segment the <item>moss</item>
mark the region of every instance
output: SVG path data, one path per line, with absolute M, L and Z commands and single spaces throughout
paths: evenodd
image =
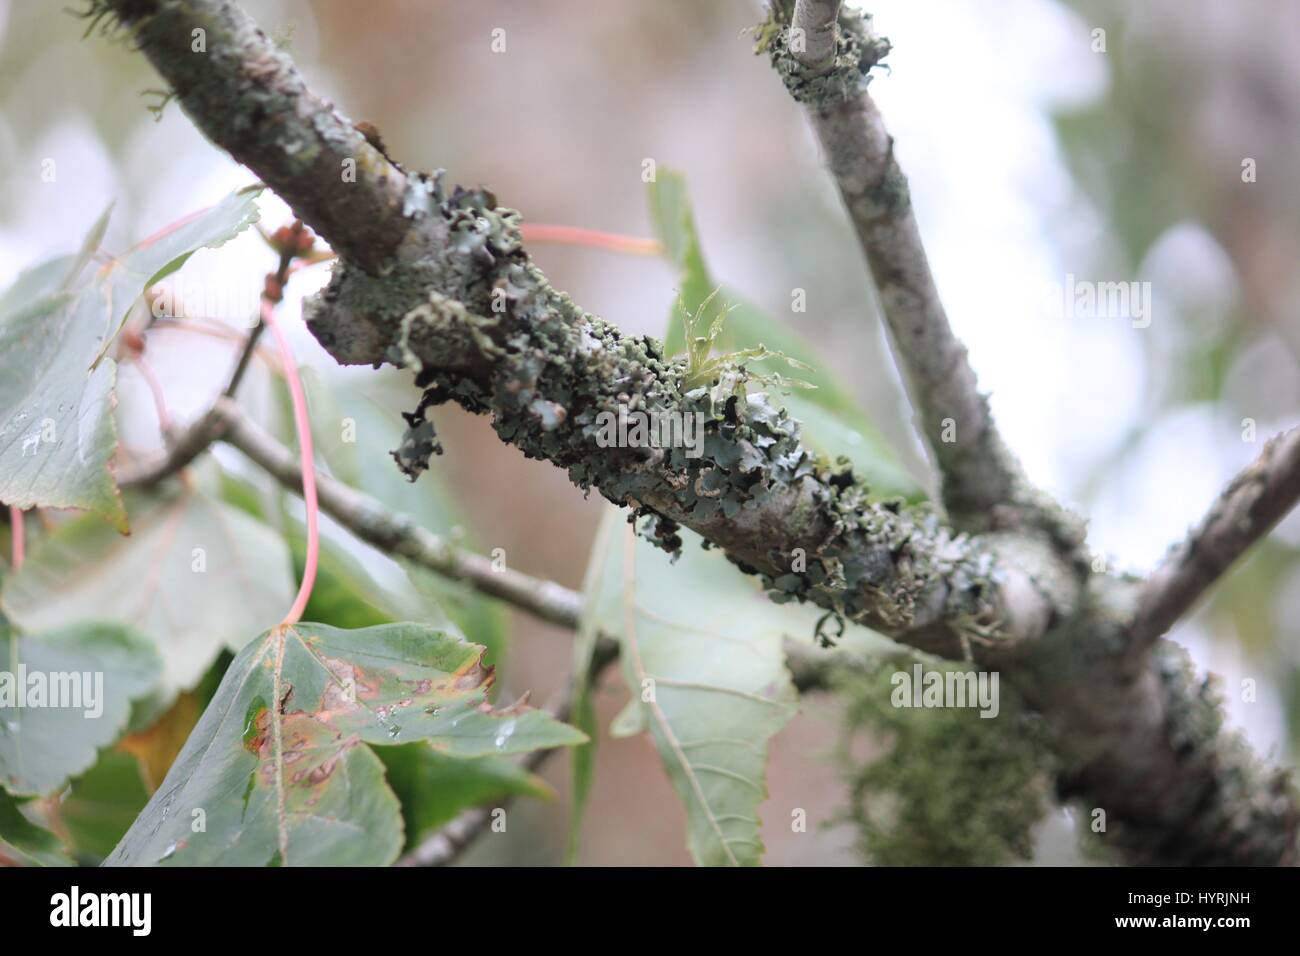
M 860 852 L 878 865 L 996 865 L 1033 856 L 1033 828 L 1046 811 L 1050 777 L 1044 723 L 1021 703 L 1004 681 L 1000 686 L 1000 711 L 996 719 L 981 718 L 976 708 L 902 708 L 893 706 L 891 676 L 898 670 L 910 670 L 917 658 L 889 658 L 870 671 L 846 671 L 836 677 L 847 705 L 839 758 L 850 782 L 853 801 L 844 818 L 858 826 Z M 858 738 L 864 734 L 887 741 L 887 753 L 863 766 L 851 756 Z M 927 661 L 927 670 L 962 670 L 959 665 Z

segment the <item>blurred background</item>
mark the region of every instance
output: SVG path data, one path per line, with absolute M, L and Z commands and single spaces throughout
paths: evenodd
M 1091 545 L 1112 567 L 1141 573 L 1153 565 L 1271 433 L 1300 419 L 1300 2 L 1153 0 L 1141 4 L 1048 0 L 882 0 L 866 8 L 895 49 L 870 86 L 894 135 L 943 299 L 1008 440 L 1035 481 L 1091 518 Z M 642 161 L 685 172 L 712 272 L 817 345 L 825 365 L 845 379 L 919 481 L 932 482 L 874 307 L 866 270 L 804 118 L 746 32 L 762 15 L 753 0 L 474 0 L 242 0 L 266 32 L 289 49 L 312 89 L 381 130 L 389 153 L 409 168 L 447 168 L 449 181 L 487 185 L 529 221 L 649 236 Z M 106 245 L 117 251 L 254 178 L 204 141 L 174 103 L 151 115 L 159 80 L 143 58 L 101 38 L 80 39 L 84 24 L 50 2 L 0 0 L 0 289 L 36 260 L 73 249 L 108 202 L 116 203 Z M 503 548 L 511 566 L 579 588 L 603 503 L 582 497 L 561 472 L 500 443 L 486 421 L 446 407 L 435 415 L 446 453 L 419 484 L 393 493 L 407 511 L 435 494 L 448 527 L 484 549 Z M 1231 718 L 1263 753 L 1290 763 L 1300 741 L 1300 521 L 1292 516 L 1176 631 L 1201 666 L 1221 675 Z M 832 823 L 846 795 L 832 762 L 836 717 L 834 701 L 814 695 L 773 743 L 764 834 L 770 864 L 853 864 L 852 833 Z M 648 739 L 602 740 L 578 861 L 595 864 L 685 864 L 684 815 Z M 662 259 L 540 243 L 531 252 L 559 289 L 631 333 L 663 333 L 676 276 Z M 177 420 L 197 415 L 225 380 L 237 343 L 227 336 L 158 329 L 148 349 Z M 570 635 L 509 612 L 500 620 L 502 693 L 544 700 L 561 687 L 570 664 Z M 558 799 L 519 803 L 508 832 L 481 841 L 467 861 L 558 862 L 566 840 L 567 757 L 545 768 Z M 243 329 L 273 255 L 249 232 L 219 250 L 198 253 L 184 279 L 248 292 L 208 318 Z M 395 409 L 412 407 L 417 392 L 396 372 L 339 371 L 297 320 L 301 299 L 327 281 L 328 265 L 295 276 L 285 305 L 301 363 L 317 368 L 324 389 L 381 381 Z M 1043 293 L 1072 277 L 1095 282 L 1150 282 L 1150 323 L 1046 309 Z M 132 367 L 120 370 L 122 444 L 128 457 L 156 454 L 160 444 L 150 393 Z M 1062 813 L 1043 824 L 1039 862 L 1078 859 Z M 268 375 L 247 382 L 244 403 L 263 418 L 277 413 Z M 611 672 L 597 696 L 603 726 L 622 707 L 627 691 Z M 271 230 L 291 217 L 278 198 L 264 198 L 262 223 Z M 808 833 L 789 833 L 790 807 L 808 810 Z M 792 290 L 806 290 L 807 311 L 792 310 Z M 58 179 L 42 181 L 42 162 L 53 158 Z M 1242 680 L 1256 681 L 1256 699 L 1243 701 Z M 385 558 L 359 554 L 380 575 Z

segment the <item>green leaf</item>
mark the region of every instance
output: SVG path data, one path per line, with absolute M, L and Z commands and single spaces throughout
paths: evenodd
M 157 655 L 145 638 L 117 625 L 96 622 L 76 624 L 50 633 L 31 636 L 0 628 L 0 783 L 14 795 L 43 795 L 60 788 L 66 780 L 95 764 L 97 749 L 112 743 L 127 724 L 132 700 L 145 696 L 156 684 L 160 668 Z M 45 688 L 39 699 L 34 695 L 40 686 Z M 56 703 L 76 706 L 50 706 Z
M 158 792 L 107 861 L 111 864 L 226 865 L 385 865 L 394 859 L 404 842 L 399 802 L 384 780 L 383 765 L 367 745 L 392 745 L 425 739 L 440 754 L 456 757 L 503 755 L 582 742 L 582 733 L 522 704 L 496 711 L 486 703 L 493 670 L 481 664 L 484 649 L 438 629 L 406 623 L 346 631 L 312 623 L 274 629 L 244 649 L 229 668 L 215 697 Z
M 178 691 L 194 686 L 223 647 L 237 650 L 253 635 L 275 623 L 290 606 L 295 591 L 288 548 L 275 531 L 236 508 L 178 484 L 150 495 L 130 496 L 135 531 L 124 539 L 96 516 L 83 516 L 60 527 L 34 549 L 20 570 L 5 579 L 0 599 L 16 624 L 29 631 L 49 630 L 91 617 L 129 624 L 154 642 L 165 662 L 159 704 L 164 707 Z
M 772 403 L 783 407 L 804 425 L 803 436 L 812 447 L 828 455 L 847 454 L 856 472 L 879 497 L 902 497 L 910 501 L 920 501 L 924 492 L 898 459 L 892 448 L 863 414 L 850 389 L 827 371 L 808 342 L 714 279 L 705 264 L 682 173 L 661 169 L 648 188 L 651 217 L 669 262 L 679 271 L 679 296 L 672 309 L 663 347 L 669 355 L 687 351 L 687 316 L 702 315 L 690 325 L 719 329 L 708 347 L 720 353 L 736 353 L 763 347 L 773 356 L 748 363 L 767 374 L 779 373 L 790 360 L 806 368 L 796 377 L 814 389 L 797 395 L 771 395 Z
M 67 289 L 73 276 L 59 275 L 60 269 L 40 267 L 19 278 L 19 290 L 6 296 L 0 311 L 0 465 L 0 500 L 19 507 L 74 507 L 95 510 L 125 532 L 127 519 L 109 468 L 118 441 L 112 415 L 116 367 L 111 360 L 91 369 L 104 335 L 104 305 L 94 288 L 78 292 Z
M 80 255 L 53 260 L 26 271 L 0 301 L 0 501 L 21 507 L 83 508 L 97 512 L 125 533 L 127 517 L 109 467 L 118 444 L 113 416 L 116 363 L 105 356 L 130 307 L 152 281 L 176 268 L 199 247 L 221 244 L 256 219 L 255 192 L 241 192 L 151 245 L 131 251 L 102 268 L 86 268 L 107 224 L 107 210 L 88 235 Z
M 619 636 L 624 674 L 633 693 L 633 704 L 619 717 L 626 730 L 648 729 L 671 780 L 688 813 L 687 846 L 701 865 L 755 865 L 763 853 L 757 810 L 767 794 L 765 771 L 768 741 L 796 711 L 795 691 L 784 662 L 784 622 L 792 619 L 765 598 L 754 579 L 743 576 L 719 552 L 700 549 L 697 538 L 686 543 L 676 564 L 624 523 L 605 522 L 607 559 L 601 571 L 590 578 L 587 596 L 592 618 L 606 634 Z
M 448 823 L 464 810 L 515 795 L 549 799 L 555 795 L 545 782 L 510 758 L 491 756 L 469 759 L 450 757 L 438 753 L 426 743 L 418 742 L 395 747 L 381 747 L 376 752 L 385 767 L 388 783 L 400 801 L 405 830 L 405 848 L 409 849 L 425 835 Z
M 194 253 L 204 248 L 217 248 L 238 235 L 259 219 L 256 202 L 262 191 L 262 186 L 250 186 L 233 192 L 215 205 L 190 217 L 178 227 L 146 244 L 138 245 L 99 271 L 96 277 L 98 284 L 105 289 L 109 304 L 106 333 L 100 355 L 104 354 L 119 330 L 129 311 L 142 293 L 180 269 Z
M 103 753 L 92 768 L 72 783 L 68 794 L 59 802 L 58 815 L 78 856 L 97 863 L 110 853 L 148 802 L 149 794 L 141 775 L 141 768 L 136 758 L 127 753 L 111 749 Z
M 64 853 L 62 844 L 54 834 L 32 822 L 22 813 L 20 801 L 0 788 L 0 866 L 5 865 L 6 858 L 24 865 L 59 866 L 70 866 L 72 862 Z

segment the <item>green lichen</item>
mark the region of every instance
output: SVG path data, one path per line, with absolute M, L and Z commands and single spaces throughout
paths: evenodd
M 769 16 L 756 30 L 755 53 L 766 53 L 794 99 L 820 109 L 827 109 L 856 95 L 869 83 L 871 69 L 881 64 L 891 49 L 890 41 L 872 34 L 869 26 L 871 18 L 845 7 L 840 14 L 836 40 L 836 53 L 830 68 L 816 72 L 801 64 L 790 51 L 792 0 L 770 4 Z
M 898 670 L 910 671 L 917 658 L 889 658 L 868 671 L 845 670 L 835 678 L 847 704 L 839 759 L 851 785 L 852 803 L 843 818 L 858 827 L 860 853 L 878 865 L 996 865 L 1033 857 L 1033 829 L 1047 809 L 1050 779 L 1044 722 L 1022 705 L 1004 681 L 1000 686 L 1000 711 L 996 719 L 981 718 L 977 710 L 965 708 L 901 708 L 893 706 L 891 676 Z M 863 765 L 856 755 L 864 736 L 887 747 L 885 754 Z M 926 669 L 961 670 L 960 666 L 927 660 Z

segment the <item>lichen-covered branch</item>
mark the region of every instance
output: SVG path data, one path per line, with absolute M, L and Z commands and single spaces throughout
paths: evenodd
M 1268 533 L 1300 500 L 1300 427 L 1269 439 L 1259 457 L 1231 481 L 1198 526 L 1168 556 L 1144 584 L 1140 592 L 1130 638 L 1138 646 L 1151 642 L 1167 631 L 1256 541 Z
M 311 330 L 336 359 L 346 364 L 390 362 L 414 369 L 429 392 L 408 420 L 412 425 L 399 460 L 414 475 L 438 446 L 423 412 L 437 402 L 454 400 L 474 411 L 492 411 L 497 433 L 530 455 L 564 466 L 576 483 L 650 518 L 659 541 L 672 548 L 677 525 L 692 528 L 783 597 L 807 600 L 920 647 L 955 657 L 974 635 L 1020 640 L 1040 635 L 1050 619 L 1048 603 L 1025 572 L 1010 564 L 1001 567 L 984 544 L 952 533 L 933 516 L 874 501 L 857 481 L 809 453 L 799 442 L 798 425 L 761 395 L 746 396 L 743 375 L 702 388 L 683 389 L 684 363 L 666 358 L 652 339 L 628 337 L 552 289 L 521 247 L 518 216 L 484 190 L 445 189 L 439 177 L 401 173 L 306 91 L 288 59 L 225 0 L 110 0 L 205 132 L 288 198 L 297 213 L 343 253 L 328 289 L 307 308 Z M 597 445 L 597 416 L 620 408 L 705 417 L 705 455 L 688 459 L 684 449 L 607 449 Z M 342 187 L 372 198 L 351 200 L 385 217 L 387 259 L 354 261 L 352 223 L 329 210 L 339 185 L 337 169 L 349 152 L 374 174 Z M 174 64 L 195 55 L 173 37 L 200 27 L 208 30 L 208 53 L 201 68 Z M 301 122 L 313 132 L 310 142 L 282 130 Z M 304 147 L 329 160 L 300 162 Z M 401 193 L 400 216 L 388 200 Z
M 772 19 L 760 30 L 759 49 L 768 53 L 790 92 L 806 109 L 875 281 L 893 347 L 904 372 L 926 441 L 933 450 L 941 479 L 943 500 L 954 527 L 978 531 L 1050 521 L 1052 531 L 1077 542 L 1078 529 L 1069 529 L 1055 508 L 1040 502 L 1026 484 L 1017 461 L 1002 442 L 962 344 L 953 333 L 932 276 L 911 203 L 908 184 L 894 154 L 893 140 L 865 87 L 871 70 L 889 52 L 889 42 L 871 33 L 869 19 L 847 8 L 841 13 L 832 61 L 811 54 L 814 32 L 830 4 L 778 0 L 772 4 Z M 791 39 L 802 35 L 809 50 L 802 54 Z
M 439 448 L 427 408 L 449 400 L 492 416 L 495 431 L 526 454 L 564 467 L 573 481 L 645 517 L 647 533 L 671 550 L 679 546 L 677 527 L 691 528 L 780 598 L 806 600 L 919 648 L 997 668 L 1050 723 L 1063 791 L 1107 812 L 1117 843 L 1142 862 L 1275 863 L 1294 860 L 1296 799 L 1285 779 L 1262 768 L 1235 736 L 1220 731 L 1218 706 L 1163 644 L 1156 653 L 1127 653 L 1132 587 L 1124 581 L 1089 574 L 1075 523 L 1027 487 L 996 433 L 965 357 L 942 313 L 887 135 L 860 85 L 882 50 L 852 14 L 841 14 L 834 67 L 813 77 L 776 47 L 778 67 L 811 110 L 874 271 L 898 350 L 944 473 L 945 503 L 961 534 L 931 512 L 873 498 L 853 475 L 809 453 L 779 402 L 751 389 L 739 367 L 703 384 L 689 382 L 686 361 L 669 359 L 653 339 L 625 335 L 552 288 L 521 246 L 518 216 L 484 190 L 447 189 L 438 176 L 406 173 L 372 150 L 352 202 L 379 217 L 359 224 L 329 208 L 337 187 L 332 161 L 351 148 L 365 153 L 344 120 L 309 96 L 288 61 L 225 0 L 105 0 L 120 14 L 206 132 L 291 201 L 297 213 L 343 253 L 327 290 L 308 306 L 311 330 L 339 362 L 407 366 L 426 390 L 397 458 L 414 475 Z M 606 447 L 597 416 L 624 410 L 699 417 L 705 431 L 698 458 L 679 447 Z M 200 70 L 169 62 L 191 52 L 156 34 L 211 22 L 222 50 Z M 281 136 L 305 117 L 326 162 L 295 162 L 302 139 Z M 764 30 L 769 45 L 786 29 L 792 9 L 784 2 L 785 19 Z M 381 220 L 388 230 L 379 244 L 365 239 Z M 953 419 L 955 442 L 941 441 L 945 419 Z
M 392 255 L 405 231 L 406 176 L 327 102 L 310 92 L 288 55 L 263 34 L 239 6 L 226 0 L 92 0 L 92 7 L 107 5 L 170 86 L 187 115 L 212 142 L 231 151 L 237 160 L 250 168 L 340 253 L 363 268 L 377 272 Z

